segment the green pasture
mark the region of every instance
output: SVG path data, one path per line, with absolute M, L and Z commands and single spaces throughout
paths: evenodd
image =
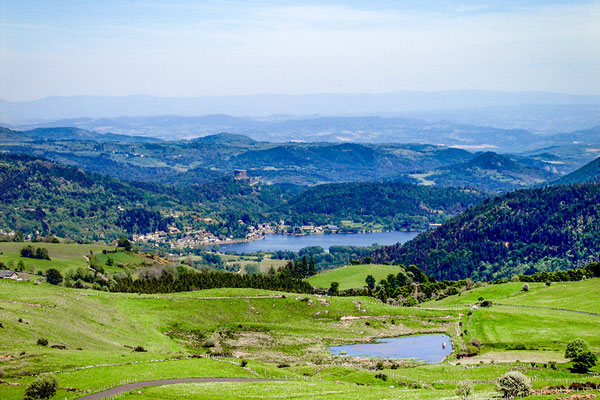
M 332 282 L 339 282 L 339 289 L 361 288 L 366 286 L 365 280 L 368 275 L 372 275 L 377 282 L 385 278 L 390 274 L 397 274 L 402 271 L 401 267 L 388 265 L 366 264 L 364 265 L 350 265 L 330 270 L 324 271 L 308 279 L 308 282 L 315 287 L 328 288 Z
M 140 266 L 153 264 L 153 260 L 142 254 L 121 251 L 109 253 L 117 248 L 111 246 L 96 244 L 31 243 L 31 242 L 0 242 L 0 262 L 4 263 L 8 268 L 16 268 L 20 260 L 24 265 L 25 271 L 33 273 L 42 272 L 50 268 L 54 268 L 64 273 L 69 270 L 75 270 L 80 267 L 85 268 L 89 265 L 85 257 L 96 256 L 98 262 L 104 269 L 107 273 L 124 272 L 123 268 L 134 268 Z M 20 254 L 21 249 L 29 245 L 35 248 L 41 247 L 47 249 L 49 254 L 50 260 L 43 260 L 31 258 L 21 257 Z M 109 258 L 113 260 L 113 266 L 107 265 Z M 110 252 L 105 255 L 103 251 Z
M 0 399 L 22 399 L 25 388 L 38 373 L 53 372 L 61 388 L 53 399 L 74 399 L 88 391 L 96 391 L 128 382 L 163 378 L 212 377 L 280 378 L 282 382 L 254 383 L 211 383 L 172 385 L 142 389 L 119 397 L 142 399 L 335 399 L 455 399 L 455 385 L 464 380 L 474 380 L 477 399 L 498 398 L 493 380 L 515 367 L 532 378 L 534 388 L 573 382 L 600 382 L 600 376 L 572 373 L 562 356 L 569 339 L 584 338 L 594 350 L 600 349 L 600 317 L 573 311 L 593 310 L 599 279 L 553 285 L 533 284 L 528 292 L 521 293 L 522 282 L 486 286 L 419 307 L 393 307 L 368 297 L 332 297 L 276 292 L 264 290 L 227 288 L 168 294 L 131 294 L 72 289 L 28 282 L 0 281 L 0 365 L 6 381 L 19 386 L 0 385 Z M 331 345 L 427 332 L 445 332 L 452 335 L 454 345 L 476 338 L 482 343 L 480 356 L 458 360 L 452 356 L 442 363 L 428 364 L 331 356 L 326 347 Z M 489 308 L 470 308 L 481 296 L 495 303 Z M 40 336 L 49 340 L 48 347 L 35 344 Z M 559 360 L 556 370 L 549 368 L 547 361 Z M 529 397 L 533 399 L 555 399 L 555 395 Z M 566 312 L 541 308 L 549 304 Z M 242 359 L 249 361 L 246 370 L 240 366 Z M 135 346 L 142 346 L 145 352 L 134 352 Z M 218 359 L 206 358 L 211 354 L 225 357 Z M 378 361 L 384 362 L 379 371 L 375 368 Z M 465 359 L 471 365 L 460 365 Z M 51 348 L 55 344 L 66 348 Z

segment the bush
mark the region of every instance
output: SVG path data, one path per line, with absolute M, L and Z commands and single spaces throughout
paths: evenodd
M 480 349 L 482 345 L 481 341 L 476 338 L 472 338 L 469 342 L 468 344 L 477 348 Z
M 530 288 L 528 283 L 525 283 L 522 288 L 522 292 L 526 292 L 529 291 Z
M 377 373 L 375 376 L 375 378 L 380 379 L 384 381 L 387 381 L 387 375 L 386 375 L 382 373 Z
M 46 338 L 39 338 L 36 343 L 39 345 L 43 346 L 47 346 L 49 342 L 48 341 Z
M 136 346 L 134 349 L 135 352 L 147 352 L 147 350 L 142 346 Z
M 49 268 L 51 269 L 46 270 L 45 274 L 47 282 L 53 285 L 57 285 L 61 283 L 63 281 L 63 277 L 61 273 L 57 270 L 53 268 Z
M 510 371 L 498 378 L 497 389 L 503 392 L 505 398 L 510 398 L 521 395 L 526 395 L 530 393 L 531 389 L 531 382 L 529 378 L 520 372 L 516 371 Z
M 384 363 L 381 361 L 379 361 L 376 365 L 376 370 L 383 370 L 384 368 Z
M 24 398 L 25 400 L 36 399 L 48 399 L 52 397 L 56 392 L 58 384 L 57 380 L 54 376 L 50 375 L 41 375 L 33 382 L 26 389 Z
M 468 381 L 461 381 L 457 386 L 456 390 L 456 394 L 464 400 L 468 399 L 473 392 L 473 386 L 472 382 Z
M 243 368 L 247 366 L 248 362 L 249 361 L 243 360 L 242 360 L 240 364 L 241 367 Z
M 573 369 L 577 372 L 586 373 L 597 364 L 597 356 L 592 351 L 586 350 L 577 354 L 577 356 L 572 359 L 573 363 Z
M 491 307 L 492 305 L 492 301 L 488 300 L 483 300 L 480 304 L 481 307 Z

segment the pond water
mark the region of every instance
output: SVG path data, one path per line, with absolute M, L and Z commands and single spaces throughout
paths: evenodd
M 220 251 L 235 253 L 249 253 L 263 251 L 267 252 L 280 250 L 287 251 L 298 251 L 303 248 L 309 246 L 320 246 L 326 250 L 331 246 L 338 245 L 357 246 L 366 247 L 374 244 L 387 245 L 398 243 L 403 243 L 415 237 L 420 232 L 393 231 L 391 232 L 355 233 L 337 234 L 317 234 L 298 236 L 279 234 L 267 234 L 265 238 L 257 241 L 220 245 Z
M 363 343 L 329 347 L 329 350 L 335 355 L 340 355 L 360 357 L 373 357 L 403 359 L 419 359 L 429 363 L 436 363 L 440 362 L 452 352 L 451 338 L 443 334 L 428 335 L 410 336 L 406 336 L 394 338 L 376 339 L 375 343 Z M 443 343 L 447 345 L 443 349 Z

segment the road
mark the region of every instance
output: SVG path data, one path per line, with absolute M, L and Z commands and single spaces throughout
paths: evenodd
M 110 389 L 80 397 L 77 400 L 98 400 L 126 392 L 152 386 L 158 386 L 185 383 L 198 383 L 221 382 L 239 382 L 250 383 L 257 382 L 279 382 L 275 379 L 247 378 L 183 378 L 179 379 L 165 379 L 137 382 L 115 387 Z

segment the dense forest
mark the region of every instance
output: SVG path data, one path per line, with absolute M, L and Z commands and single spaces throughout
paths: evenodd
M 570 269 L 594 261 L 600 251 L 600 184 L 578 184 L 519 190 L 489 199 L 447 222 L 435 230 L 425 232 L 403 245 L 388 246 L 373 252 L 373 259 L 377 262 L 396 262 L 416 265 L 437 279 L 457 280 L 469 277 L 475 280 L 491 280 L 517 274 Z
M 457 214 L 482 201 L 488 196 L 475 189 L 451 188 L 439 188 L 395 182 L 379 183 L 364 182 L 358 183 L 320 185 L 311 188 L 292 198 L 288 203 L 290 218 L 297 226 L 311 223 L 320 225 L 335 224 L 339 225 L 345 220 L 357 223 L 377 223 L 383 225 L 388 229 L 401 230 L 421 230 L 428 229 L 430 223 L 442 223 L 450 216 Z
M 165 210 L 182 209 L 181 204 L 174 198 L 138 188 L 130 184 L 100 175 L 86 172 L 76 168 L 65 166 L 37 158 L 22 155 L 0 154 L 0 201 L 0 228 L 7 230 L 19 230 L 25 233 L 52 234 L 63 237 L 67 236 L 92 240 L 116 238 L 124 232 L 133 233 L 143 233 L 163 228 L 172 221 L 172 217 L 165 216 Z
M 235 288 L 251 288 L 291 292 L 312 293 L 313 289 L 311 285 L 305 281 L 293 277 L 286 272 L 273 275 L 265 275 L 257 274 L 251 275 L 213 271 L 199 272 L 190 271 L 174 276 L 166 272 L 159 277 L 134 279 L 130 277 L 117 278 L 110 291 L 119 292 L 148 293 L 166 293 L 228 287 Z

